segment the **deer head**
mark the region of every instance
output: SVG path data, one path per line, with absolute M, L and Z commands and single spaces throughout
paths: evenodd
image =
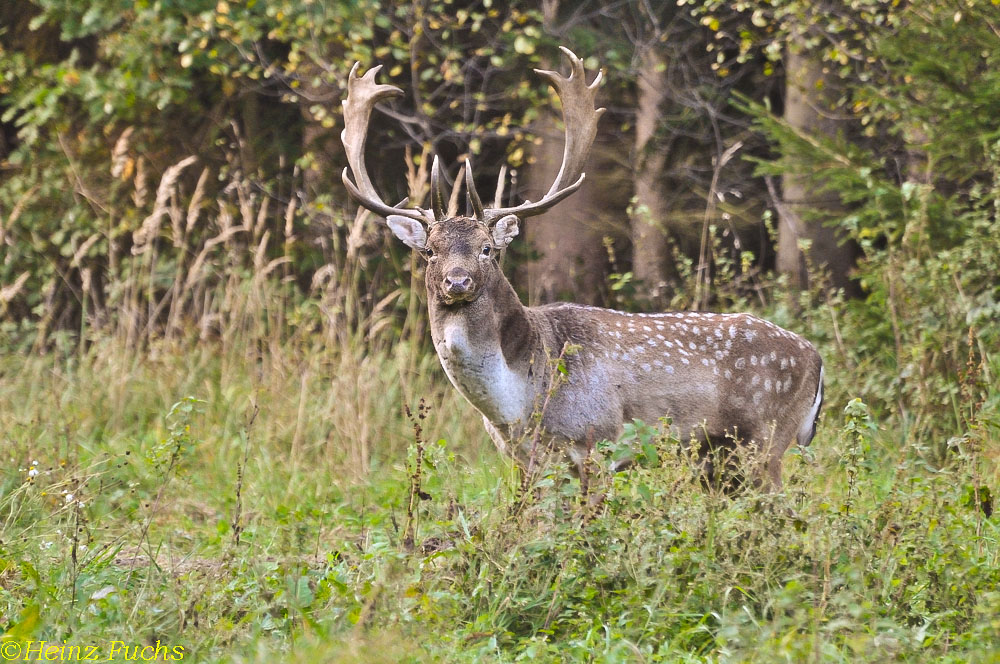
M 364 152 L 368 125 L 372 109 L 378 101 L 403 94 L 399 88 L 374 82 L 380 66 L 373 67 L 363 76 L 357 76 L 358 64 L 353 66 L 348 82 L 348 96 L 344 103 L 345 128 L 341 134 L 350 166 L 343 171 L 343 182 L 353 197 L 365 208 L 385 218 L 392 232 L 408 246 L 418 251 L 428 261 L 426 279 L 429 296 L 447 305 L 474 301 L 500 273 L 498 261 L 504 250 L 518 234 L 521 220 L 543 213 L 576 191 L 584 182 L 583 166 L 596 135 L 598 121 L 605 109 L 594 109 L 594 99 L 603 74 L 599 72 L 591 84 L 587 84 L 582 60 L 568 49 L 560 47 L 571 63 L 571 72 L 568 78 L 554 71 L 534 70 L 550 81 L 562 101 L 565 130 L 565 144 L 562 164 L 553 184 L 540 200 L 509 207 L 501 206 L 507 169 L 501 169 L 492 207 L 485 207 L 475 187 L 471 164 L 467 159 L 464 168 L 466 190 L 474 213 L 473 217 L 447 215 L 439 161 L 435 156 L 431 171 L 431 209 L 408 207 L 406 200 L 394 207 L 385 204 L 375 190 L 365 168 Z

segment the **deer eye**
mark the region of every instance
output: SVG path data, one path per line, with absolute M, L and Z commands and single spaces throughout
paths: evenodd
M 427 247 L 426 247 L 423 252 L 425 257 L 429 260 L 435 256 L 434 252 L 431 248 Z
M 491 254 L 492 248 L 489 244 L 483 246 L 482 253 L 483 256 L 488 256 Z

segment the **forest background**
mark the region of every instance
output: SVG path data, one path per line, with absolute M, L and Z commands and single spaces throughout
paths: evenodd
M 999 479 L 1000 335 L 1000 3 L 996 0 L 744 0 L 479 2 L 7 0 L 0 28 L 0 619 L 5 643 L 172 643 L 200 661 L 268 661 L 276 652 L 316 660 L 852 661 L 993 661 L 1000 647 L 1000 556 L 993 496 Z M 562 151 L 558 103 L 532 68 L 559 69 L 562 44 L 607 74 L 598 103 L 607 107 L 581 192 L 526 225 L 507 258 L 507 273 L 528 304 L 563 299 L 636 311 L 683 309 L 754 311 L 811 339 L 827 362 L 827 406 L 817 440 L 786 463 L 786 492 L 727 499 L 701 489 L 679 446 L 650 423 L 634 423 L 617 445 L 641 450 L 639 469 L 615 477 L 603 512 L 586 515 L 558 465 L 524 481 L 491 448 L 475 413 L 447 384 L 429 344 L 419 260 L 345 196 L 340 103 L 351 64 L 384 65 L 380 80 L 401 86 L 407 96 L 373 114 L 368 169 L 385 199 L 426 199 L 430 158 L 438 154 L 452 183 L 465 156 L 473 158 L 480 191 L 491 191 L 501 166 L 510 169 L 510 200 L 536 199 L 551 181 Z

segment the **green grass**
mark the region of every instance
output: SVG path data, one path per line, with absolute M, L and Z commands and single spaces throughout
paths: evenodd
M 106 658 L 112 644 L 184 646 L 185 661 L 845 661 L 996 661 L 1000 654 L 1000 569 L 997 520 L 974 507 L 975 487 L 995 486 L 996 431 L 980 426 L 953 443 L 948 464 L 937 464 L 927 441 L 907 440 L 888 426 L 877 427 L 866 406 L 834 387 L 813 446 L 786 457 L 786 489 L 779 495 L 747 494 L 731 499 L 703 489 L 679 445 L 646 426 L 634 435 L 650 451 L 641 467 L 610 479 L 607 501 L 596 513 L 584 507 L 577 484 L 557 464 L 546 468 L 525 492 L 513 467 L 493 451 L 474 411 L 444 381 L 434 358 L 416 345 L 271 344 L 259 354 L 222 342 L 164 342 L 137 353 L 107 339 L 80 353 L 4 357 L 0 366 L 0 425 L 5 463 L 0 475 L 0 606 L 9 641 L 102 646 Z M 428 405 L 419 439 L 402 408 Z M 421 450 L 420 486 L 412 488 L 417 450 Z M 408 510 L 411 488 L 426 496 Z

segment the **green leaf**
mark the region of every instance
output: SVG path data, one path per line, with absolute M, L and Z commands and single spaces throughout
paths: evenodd
M 12 640 L 21 641 L 31 639 L 34 635 L 41 622 L 39 608 L 37 604 L 33 603 L 24 607 L 20 613 L 17 620 L 2 636 L 2 640 Z

